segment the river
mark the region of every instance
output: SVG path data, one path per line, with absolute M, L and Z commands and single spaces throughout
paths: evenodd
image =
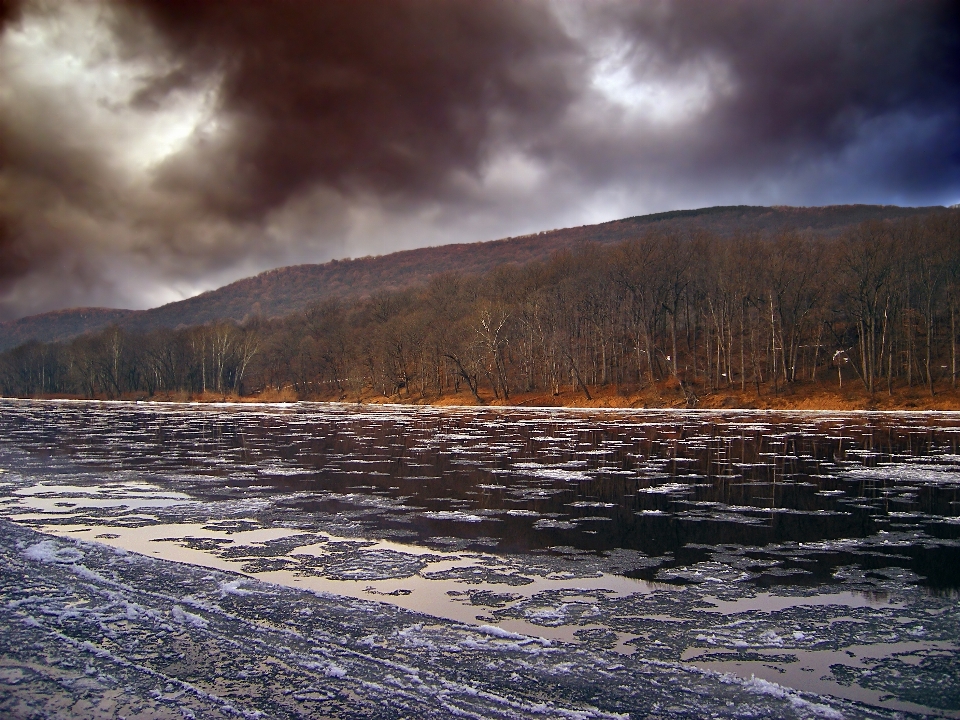
M 960 413 L 794 412 L 440 408 L 335 404 L 183 404 L 0 400 L 0 567 L 2 571 L 0 710 L 11 717 L 232 717 L 657 717 L 891 717 L 915 714 L 960 718 Z

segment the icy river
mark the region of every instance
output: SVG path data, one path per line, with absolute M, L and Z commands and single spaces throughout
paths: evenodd
M 0 716 L 7 718 L 336 718 L 960 717 L 960 413 L 874 413 L 436 408 L 323 404 L 220 405 L 0 400 Z

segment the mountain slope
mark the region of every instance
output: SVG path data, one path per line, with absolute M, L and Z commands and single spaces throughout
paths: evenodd
M 112 324 L 121 324 L 132 315 L 136 315 L 138 311 L 102 308 L 75 308 L 45 313 L 0 323 L 0 351 L 36 340 L 44 342 L 65 340 L 89 332 L 94 332 Z
M 847 205 L 808 208 L 735 206 L 667 212 L 486 242 L 448 245 L 408 250 L 381 256 L 280 268 L 259 274 L 185 300 L 144 311 L 87 308 L 58 311 L 0 323 L 0 351 L 32 340 L 59 341 L 114 324 L 139 332 L 155 328 L 197 325 L 221 319 L 240 321 L 256 313 L 268 317 L 285 315 L 331 297 L 358 297 L 422 284 L 438 273 L 454 271 L 469 274 L 487 271 L 505 263 L 524 263 L 549 257 L 554 252 L 589 242 L 612 244 L 649 232 L 684 233 L 701 230 L 727 236 L 742 233 L 774 234 L 785 230 L 807 234 L 833 235 L 867 220 L 892 220 L 952 211 L 941 207 L 907 208 L 892 206 Z

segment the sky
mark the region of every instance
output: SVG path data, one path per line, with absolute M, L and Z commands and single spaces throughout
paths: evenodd
M 273 267 L 390 252 L 421 246 L 492 239 L 667 210 L 734 204 L 813 205 L 859 203 L 944 206 L 960 202 L 960 3 L 913 0 L 700 0 L 353 0 L 304 2 L 300 0 L 0 0 L 0 321 L 78 305 L 141 309 L 175 301 Z

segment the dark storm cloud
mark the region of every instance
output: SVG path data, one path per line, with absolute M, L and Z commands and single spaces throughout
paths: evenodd
M 715 110 L 701 129 L 715 146 L 703 164 L 743 164 L 748 167 L 774 160 L 816 157 L 843 150 L 876 119 L 889 118 L 892 123 L 940 119 L 939 133 L 928 142 L 925 172 L 919 178 L 906 167 L 903 177 L 927 187 L 936 187 L 945 179 L 957 180 L 960 98 L 960 7 L 956 3 L 850 2 L 789 3 L 753 2 L 702 3 L 685 0 L 672 3 L 606 5 L 597 19 L 618 26 L 635 48 L 638 74 L 650 63 L 662 73 L 705 58 L 727 63 L 735 89 Z
M 457 2 L 158 2 L 104 3 L 99 9 L 97 26 L 116 47 L 96 48 L 80 60 L 93 72 L 105 61 L 139 68 L 138 87 L 126 98 L 95 99 L 97 106 L 145 116 L 166 111 L 180 98 L 215 82 L 214 132 L 199 127 L 180 149 L 143 173 L 150 187 L 133 189 L 96 137 L 90 139 L 66 96 L 58 108 L 48 94 L 8 104 L 0 114 L 4 144 L 15 149 L 4 161 L 4 174 L 17 196 L 2 207 L 8 226 L 23 228 L 4 248 L 4 276 L 29 276 L 35 287 L 5 295 L 6 316 L 30 309 L 38 292 L 41 304 L 57 305 L 58 291 L 91 294 L 95 287 L 76 288 L 75 276 L 42 293 L 37 284 L 65 267 L 97 281 L 98 252 L 112 249 L 104 234 L 89 248 L 87 235 L 102 225 L 122 235 L 120 254 L 161 261 L 151 267 L 162 274 L 165 263 L 194 278 L 253 256 L 252 270 L 277 258 L 262 230 L 268 215 L 304 193 L 325 189 L 335 232 L 350 209 L 350 198 L 360 195 L 404 209 L 444 200 L 451 171 L 477 172 L 497 135 L 517 139 L 539 130 L 562 112 L 576 91 L 578 49 L 543 3 Z M 62 7 L 37 2 L 27 6 L 26 20 L 54 17 L 55 32 L 63 33 L 73 19 L 55 17 Z M 71 235 L 73 222 L 87 225 Z M 14 260 L 13 245 L 25 248 Z M 103 127 L 104 140 L 114 128 Z
M 0 318 L 74 304 L 148 305 L 205 288 L 273 265 L 443 242 L 481 239 L 643 212 L 735 202 L 802 204 L 841 202 L 935 203 L 960 200 L 960 23 L 955 2 L 545 2 L 424 0 L 343 2 L 138 0 L 96 3 L 0 2 L 0 70 L 9 76 L 0 93 Z
M 170 2 L 137 3 L 185 64 L 145 89 L 137 100 L 162 103 L 164 94 L 199 73 L 225 72 L 220 99 L 220 111 L 236 125 L 234 139 L 216 182 L 230 184 L 227 194 L 219 187 L 209 200 L 220 209 L 244 217 L 255 216 L 319 182 L 346 192 L 396 193 L 413 198 L 442 196 L 447 175 L 453 169 L 478 167 L 496 121 L 514 137 L 532 132 L 558 115 L 573 97 L 571 58 L 577 50 L 544 5 L 509 1 L 386 2 L 379 0 L 345 3 L 263 2 Z M 192 185 L 197 161 L 208 162 L 202 151 L 195 157 L 180 157 L 163 168 L 161 183 Z M 204 191 L 205 177 L 196 189 Z
M 15 0 L 0 0 L 0 29 L 9 21 L 18 17 L 20 8 L 20 3 Z
M 19 277 L 29 265 L 28 254 L 25 249 L 17 242 L 18 235 L 12 219 L 0 211 L 0 291 L 7 279 Z M 10 22 L 16 19 L 19 14 L 19 4 L 13 0 L 0 0 L 0 32 Z M 6 167 L 9 163 L 9 143 L 0 125 L 0 168 Z

